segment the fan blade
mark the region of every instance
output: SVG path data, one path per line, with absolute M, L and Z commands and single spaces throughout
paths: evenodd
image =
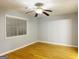
M 27 14 L 32 12 L 34 11 L 28 11 L 30 12 L 25 12 L 25 14 Z
M 49 16 L 49 14 L 45 12 L 42 13 L 46 15 Z
M 36 17 L 39 15 L 36 13 L 35 16 Z
M 46 10 L 44 11 L 52 12 L 52 10 Z

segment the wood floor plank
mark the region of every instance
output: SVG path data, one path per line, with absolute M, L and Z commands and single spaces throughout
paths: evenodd
M 29 46 L 18 50 L 9 54 L 8 55 L 8 59 L 78 59 L 78 49 L 77 48 L 69 47 L 64 46 L 54 45 L 43 43 L 38 42 L 38 43 L 33 44 Z

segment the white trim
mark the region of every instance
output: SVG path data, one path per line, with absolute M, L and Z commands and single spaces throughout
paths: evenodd
M 70 47 L 77 47 L 79 46 L 71 45 L 59 43 L 52 42 L 42 41 L 37 41 L 39 42 L 51 44 L 58 45 Z
M 20 35 L 8 37 L 5 37 L 5 39 L 8 39 L 17 38 L 25 36 L 27 36 L 25 33 L 24 35 Z
M 4 35 L 4 39 L 6 39 L 6 14 L 5 16 L 5 23 L 4 27 L 5 31 Z
M 27 20 L 27 18 L 20 17 L 18 16 L 6 15 L 4 16 L 7 17 L 16 19 L 23 20 Z
M 0 53 L 0 56 L 2 56 L 15 51 L 22 48 L 26 47 L 37 42 L 36 40 L 35 42 L 34 42 L 27 44 L 24 45 L 15 49 L 2 53 Z

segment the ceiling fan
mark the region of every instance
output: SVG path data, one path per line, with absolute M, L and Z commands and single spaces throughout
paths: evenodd
M 52 12 L 52 10 L 43 9 L 42 6 L 43 8 L 43 3 L 36 3 L 35 5 L 36 7 L 37 8 L 31 11 L 27 12 L 24 13 L 27 14 L 33 12 L 35 12 L 35 16 L 33 17 L 37 17 L 39 14 L 43 14 L 47 16 L 48 16 L 50 15 L 46 12 Z

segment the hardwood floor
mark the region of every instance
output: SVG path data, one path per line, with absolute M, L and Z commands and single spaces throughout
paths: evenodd
M 69 47 L 62 46 L 56 45 L 54 45 L 43 43 L 38 42 L 38 43 L 33 44 L 29 46 L 16 51 L 9 54 L 8 55 L 8 59 L 78 59 L 78 49 L 77 48 Z

